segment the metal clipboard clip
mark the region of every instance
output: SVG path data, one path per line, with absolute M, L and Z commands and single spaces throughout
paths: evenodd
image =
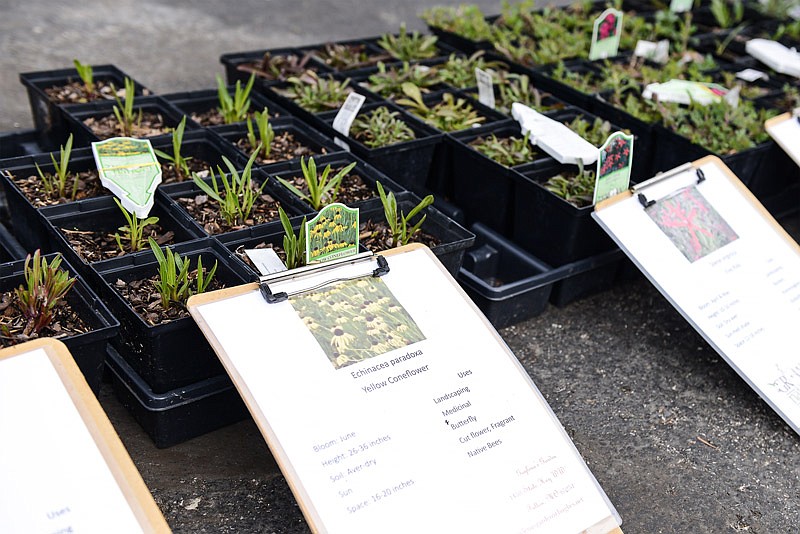
M 309 265 L 288 271 L 270 274 L 259 278 L 259 289 L 264 299 L 270 304 L 285 301 L 288 297 L 316 290 L 335 283 L 369 277 L 379 277 L 388 273 L 390 269 L 387 261 L 382 255 L 371 252 L 364 252 L 357 255 L 320 264 Z M 288 292 L 273 292 L 269 284 L 291 281 L 299 281 L 304 279 L 318 276 L 322 273 L 339 269 L 348 266 L 371 263 L 376 262 L 377 266 L 369 271 L 354 275 L 339 277 L 334 276 L 312 286 Z
M 669 171 L 666 171 L 646 181 L 631 187 L 631 192 L 636 195 L 641 205 L 646 209 L 656 204 L 657 200 L 649 199 L 640 191 L 645 188 L 654 185 L 672 177 L 687 171 L 693 168 L 692 162 L 688 162 Z M 702 183 L 705 179 L 705 175 L 701 168 L 695 168 L 697 179 L 696 184 Z

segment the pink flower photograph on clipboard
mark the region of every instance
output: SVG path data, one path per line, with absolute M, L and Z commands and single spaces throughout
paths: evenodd
M 728 224 L 708 202 L 694 185 L 683 189 L 674 195 L 661 199 L 645 209 L 647 214 L 690 262 L 694 262 L 735 240 L 739 237 Z
M 332 364 L 337 369 L 422 341 L 425 337 L 414 320 L 380 278 L 364 278 L 337 284 L 323 289 L 290 297 L 290 302 L 307 328 L 312 333 Z

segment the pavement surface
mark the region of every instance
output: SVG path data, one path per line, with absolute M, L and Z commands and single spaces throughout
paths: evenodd
M 500 331 L 552 408 L 622 517 L 625 533 L 718 532 L 784 533 L 800 531 L 800 437 L 785 424 L 642 277 L 562 308 L 549 307 L 541 315 Z M 19 72 L 68 67 L 74 57 L 91 64 L 113 63 L 159 93 L 214 87 L 214 76 L 223 71 L 217 59 L 222 53 L 378 35 L 397 29 L 404 20 L 412 28 L 424 28 L 416 16 L 427 4 L 420 1 L 397 0 L 389 8 L 376 2 L 285 0 L 215 2 L 116 0 L 100 3 L 1 0 L 0 9 L 0 131 L 32 127 L 26 96 L 17 78 Z M 167 449 L 158 449 L 104 384 L 99 398 L 174 532 L 241 532 L 300 533 L 309 531 L 298 506 L 254 423 L 249 419 Z M 782 220 L 796 240 L 800 233 L 800 218 Z M 486 12 L 498 12 L 498 2 L 478 2 Z

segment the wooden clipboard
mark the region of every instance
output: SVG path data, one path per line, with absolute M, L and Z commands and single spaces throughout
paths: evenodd
M 296 442 L 292 444 L 274 423 L 281 408 L 273 405 L 265 406 L 259 403 L 257 392 L 253 390 L 247 376 L 241 372 L 226 349 L 225 341 L 220 338 L 221 333 L 209 321 L 207 311 L 232 299 L 255 298 L 259 290 L 258 282 L 191 297 L 188 303 L 189 311 L 213 347 L 249 409 L 259 429 L 288 482 L 309 525 L 314 532 L 338 532 L 326 523 L 326 515 L 320 509 L 320 499 L 314 500 L 296 465 L 291 459 L 290 449 L 297 446 Z M 479 318 L 481 324 L 490 333 L 494 343 L 500 348 L 519 375 L 530 387 L 529 393 L 533 393 L 546 409 L 570 449 L 569 453 L 581 458 L 524 369 L 497 332 L 439 262 L 427 247 L 417 243 L 382 253 L 387 259 L 390 266 L 397 264 L 403 255 L 424 255 L 426 264 L 435 265 L 427 275 L 436 277 L 435 282 L 445 284 L 449 289 L 457 292 L 461 304 L 472 314 Z M 594 525 L 586 526 L 582 531 L 588 533 L 622 532 L 619 526 L 621 520 L 587 467 L 586 471 L 604 500 L 607 514 Z M 268 328 L 266 319 L 252 324 L 263 324 L 262 335 Z M 291 405 L 295 400 L 289 398 L 281 400 L 283 405 Z M 379 530 L 386 528 L 389 522 L 374 527 Z M 239 342 L 251 345 L 252 340 L 248 338 Z M 241 329 L 247 331 L 251 323 L 247 322 Z M 248 308 L 242 315 L 249 315 L 254 312 Z M 227 304 L 238 309 L 233 300 Z M 417 511 L 409 510 L 409 514 L 417 514 Z M 449 509 L 449 514 L 458 512 Z M 493 531 L 502 532 L 502 527 Z M 261 303 L 264 307 L 272 305 Z M 393 276 L 391 271 L 386 276 Z
M 139 473 L 98 401 L 89 387 L 66 346 L 60 341 L 50 338 L 42 338 L 0 350 L 0 374 L 4 369 L 1 363 L 38 356 L 44 351 L 60 382 L 99 452 L 99 458 L 91 457 L 100 463 L 97 469 L 109 472 L 114 482 L 121 492 L 141 531 L 158 533 L 171 531 Z M 36 484 L 47 485 L 60 476 L 57 472 L 43 472 L 38 464 L 31 464 L 28 474 L 33 479 L 41 480 Z M 25 439 L 25 429 L 4 429 L 4 439 L 11 439 L 9 432 L 14 432 L 18 439 Z M 31 376 L 31 395 L 37 395 L 36 376 Z M 20 399 L 20 410 L 24 410 L 25 399 Z M 40 420 L 30 421 L 32 425 L 44 423 Z M 4 484 L 14 485 L 14 481 L 4 480 Z M 114 525 L 109 523 L 108 528 L 114 531 Z M 60 447 L 56 442 L 51 447 Z
M 752 388 L 796 431 L 800 434 L 800 389 L 789 385 L 787 378 L 800 379 L 800 360 L 788 349 L 791 343 L 782 343 L 793 329 L 783 322 L 800 316 L 800 307 L 794 304 L 800 297 L 800 246 L 772 216 L 729 168 L 717 156 L 708 156 L 659 175 L 597 205 L 593 216 L 659 291 L 740 376 Z M 646 211 L 658 202 L 670 199 L 690 189 L 693 203 L 702 196 L 708 204 L 698 209 L 714 211 L 721 219 L 731 233 L 695 258 L 681 256 L 681 247 Z M 762 357 L 755 359 L 749 352 L 760 346 Z M 714 173 L 714 185 L 704 184 L 705 176 Z M 709 292 L 717 292 L 709 301 L 705 298 Z M 769 321 L 764 317 L 778 315 L 777 320 Z M 692 228 L 696 236 L 703 229 Z M 701 204 L 685 204 L 693 209 Z M 713 199 L 704 196 L 713 191 Z
M 770 119 L 765 122 L 765 129 L 776 142 L 793 160 L 800 167 L 800 115 L 798 109 L 793 113 L 788 112 Z

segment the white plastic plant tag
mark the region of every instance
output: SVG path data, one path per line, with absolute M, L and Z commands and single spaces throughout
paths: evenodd
M 678 13 L 690 11 L 693 6 L 694 0 L 671 0 L 669 9 L 673 12 Z
M 475 73 L 480 103 L 485 105 L 493 109 L 495 108 L 495 98 L 491 73 L 479 68 L 475 68 Z
M 728 93 L 728 90 L 719 84 L 707 83 L 673 79 L 663 83 L 652 83 L 647 85 L 643 92 L 643 97 L 647 99 L 654 99 L 657 97 L 659 101 L 666 102 L 674 102 L 687 105 L 694 101 L 702 105 L 718 102 Z
M 355 92 L 351 92 L 338 112 L 332 124 L 333 129 L 346 137 L 349 137 L 349 130 L 354 120 L 365 101 L 365 96 L 359 94 Z M 337 145 L 341 146 L 349 151 L 349 145 L 343 140 L 336 138 L 334 140 Z
M 141 219 L 147 218 L 154 203 L 154 196 L 156 189 L 162 180 L 162 170 L 149 140 L 124 137 L 119 137 L 92 143 L 92 150 L 102 185 L 111 191 L 120 201 L 124 208 Z
M 794 20 L 800 20 L 800 4 L 797 4 L 789 9 L 787 12 L 787 15 Z
M 633 55 L 655 62 L 663 64 L 667 62 L 669 58 L 669 40 L 665 39 L 657 42 L 643 40 L 639 40 L 636 45 Z
M 565 125 L 537 112 L 531 108 L 519 103 L 512 103 L 512 117 L 519 122 L 523 134 L 530 133 L 530 142 L 534 145 L 539 147 L 559 162 L 569 164 L 577 164 L 580 160 L 585 166 L 594 163 L 598 157 L 598 151 L 596 147 L 571 130 Z
M 623 12 L 610 8 L 602 12 L 594 22 L 593 31 L 589 56 L 590 60 L 602 59 L 617 55 L 623 27 Z
M 747 53 L 779 73 L 787 74 L 795 77 L 800 78 L 800 54 L 793 48 L 791 49 L 778 42 L 765 39 L 757 38 L 746 41 L 745 48 Z
M 738 107 L 740 99 L 740 93 L 743 85 L 736 85 L 733 89 L 729 90 L 723 97 L 723 100 L 731 107 L 735 109 Z
M 262 276 L 278 272 L 286 271 L 287 267 L 280 259 L 274 249 L 268 247 L 259 249 L 245 249 L 244 252 L 253 264 L 258 270 Z
M 748 68 L 743 70 L 736 73 L 736 77 L 750 83 L 760 80 L 768 81 L 769 77 L 766 73 L 756 69 Z
M 596 178 L 593 199 L 594 204 L 611 197 L 629 188 L 632 167 L 634 139 L 633 135 L 627 135 L 622 132 L 613 132 L 599 150 L 599 156 L 596 168 Z
M 800 108 L 796 108 L 792 113 L 787 113 L 771 119 L 766 122 L 765 127 L 766 131 L 775 141 L 793 160 L 800 167 Z

